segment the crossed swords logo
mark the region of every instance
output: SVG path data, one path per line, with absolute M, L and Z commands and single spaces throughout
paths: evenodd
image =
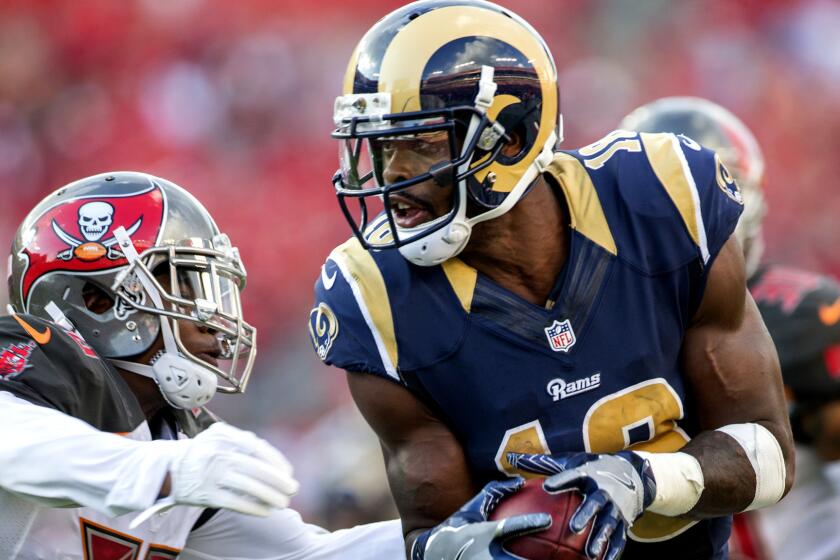
M 52 228 L 56 235 L 64 242 L 71 247 L 59 253 L 57 257 L 66 261 L 72 260 L 75 249 L 86 243 L 86 242 L 64 231 L 54 218 L 51 223 Z M 117 239 L 113 236 L 101 242 L 89 241 L 87 243 L 94 243 L 102 246 L 107 250 L 106 255 L 109 260 L 117 260 L 124 257 L 121 251 L 113 247 L 117 244 Z M 137 219 L 135 223 L 125 230 L 130 237 L 139 229 L 142 223 L 142 217 Z

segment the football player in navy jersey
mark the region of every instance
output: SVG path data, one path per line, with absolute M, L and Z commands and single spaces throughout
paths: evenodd
M 774 504 L 785 494 L 793 475 L 792 444 L 775 350 L 746 287 L 742 251 L 732 234 L 743 207 L 742 194 L 720 157 L 685 137 L 618 130 L 577 151 L 554 151 L 562 135 L 555 67 L 546 45 L 532 27 L 505 8 L 477 0 L 422 0 L 392 12 L 369 29 L 353 53 L 334 112 L 341 167 L 333 180 L 341 207 L 355 235 L 332 252 L 321 270 L 309 326 L 317 353 L 327 363 L 344 369 L 357 406 L 380 437 L 393 493 L 400 511 L 408 549 L 413 558 L 494 558 L 501 554 L 498 537 L 480 548 L 468 521 L 442 532 L 433 528 L 489 480 L 536 473 L 546 476 L 545 492 L 579 488 L 586 498 L 569 523 L 575 531 L 594 519 L 589 557 L 617 558 L 725 558 L 732 513 Z M 438 546 L 445 534 L 448 553 Z
M 106 558 L 164 559 L 179 558 L 209 560 L 228 558 L 268 559 L 395 558 L 402 556 L 403 542 L 398 521 L 374 524 L 332 533 L 304 523 L 287 504 L 298 488 L 288 461 L 266 441 L 215 419 L 204 407 L 217 392 L 239 393 L 245 389 L 256 351 L 256 330 L 244 320 L 239 296 L 247 278 L 239 254 L 200 203 L 178 185 L 145 173 L 120 172 L 92 176 L 67 185 L 40 201 L 18 229 L 9 261 L 10 314 L 0 320 L 0 558 L 100 560 Z
M 769 558 L 811 560 L 840 557 L 840 539 L 836 530 L 840 523 L 840 507 L 837 462 L 840 458 L 840 382 L 840 286 L 835 279 L 802 270 L 763 262 L 762 222 L 766 209 L 762 188 L 764 160 L 760 147 L 751 131 L 733 114 L 711 101 L 692 97 L 670 97 L 657 100 L 636 109 L 621 122 L 619 128 L 647 132 L 670 132 L 687 136 L 718 153 L 738 181 L 745 201 L 745 209 L 735 231 L 744 251 L 749 288 L 778 350 L 784 382 L 788 392 L 798 468 L 793 486 L 783 503 L 737 518 L 733 542 L 741 557 L 762 560 Z

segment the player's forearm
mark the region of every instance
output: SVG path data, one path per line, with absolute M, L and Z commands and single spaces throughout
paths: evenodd
M 264 518 L 244 515 L 222 509 L 201 527 L 191 532 L 179 558 L 186 560 L 221 560 L 231 558 L 260 560 L 403 560 L 403 541 L 401 525 L 399 520 L 367 524 L 330 533 L 316 526 L 304 523 L 298 513 L 291 509 L 273 511 L 271 516 Z
M 724 426 L 718 430 L 702 432 L 678 453 L 664 454 L 642 454 L 650 461 L 657 483 L 657 495 L 649 510 L 671 516 L 682 515 L 695 518 L 715 517 L 768 506 L 779 500 L 789 488 L 792 472 L 792 466 L 772 432 L 757 422 Z
M 721 432 L 710 431 L 699 434 L 682 450 L 697 459 L 702 468 L 705 487 L 697 503 L 687 515 L 691 517 L 701 518 L 725 515 L 745 510 L 752 502 L 755 496 L 756 486 L 755 472 L 743 449 L 727 435 Z
M 9 491 L 26 496 L 48 506 L 87 506 L 110 515 L 117 515 L 149 507 L 157 499 L 170 464 L 171 441 L 141 442 L 102 432 L 81 421 L 55 410 L 29 403 L 6 392 L 0 391 L 0 470 L 3 474 L 0 486 Z

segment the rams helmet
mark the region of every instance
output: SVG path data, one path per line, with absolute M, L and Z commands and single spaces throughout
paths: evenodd
M 473 224 L 502 215 L 520 200 L 550 159 L 562 134 L 556 68 L 545 42 L 527 22 L 505 8 L 480 0 L 422 0 L 400 8 L 376 23 L 363 37 L 351 57 L 344 80 L 343 94 L 335 100 L 333 137 L 340 141 L 340 168 L 333 179 L 340 205 L 355 235 L 368 250 L 395 247 L 413 263 L 426 266 L 438 264 L 458 254 L 468 242 Z M 394 218 L 395 205 L 390 197 L 428 180 L 453 191 L 451 209 L 446 214 L 411 227 L 399 227 Z M 389 147 L 398 141 L 428 156 L 425 172 L 387 183 L 383 172 L 389 157 Z M 515 137 L 522 149 L 506 156 L 501 149 Z

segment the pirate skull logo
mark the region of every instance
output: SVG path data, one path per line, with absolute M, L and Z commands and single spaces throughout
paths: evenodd
M 112 224 L 113 220 L 114 209 L 112 205 L 106 202 L 100 201 L 96 201 L 83 204 L 78 211 L 78 225 L 83 236 L 90 242 L 97 242 L 104 236 Z
M 64 230 L 54 218 L 50 223 L 54 233 L 69 247 L 56 255 L 61 259 L 69 261 L 75 257 L 82 261 L 89 262 L 97 260 L 102 257 L 106 257 L 110 260 L 117 260 L 124 257 L 122 253 L 116 246 L 117 240 L 113 236 L 103 239 L 113 224 L 115 211 L 114 206 L 106 201 L 93 201 L 81 205 L 78 210 L 78 221 L 79 231 L 85 239 L 80 239 Z M 141 226 L 143 219 L 141 215 L 126 231 L 129 236 L 134 234 Z

